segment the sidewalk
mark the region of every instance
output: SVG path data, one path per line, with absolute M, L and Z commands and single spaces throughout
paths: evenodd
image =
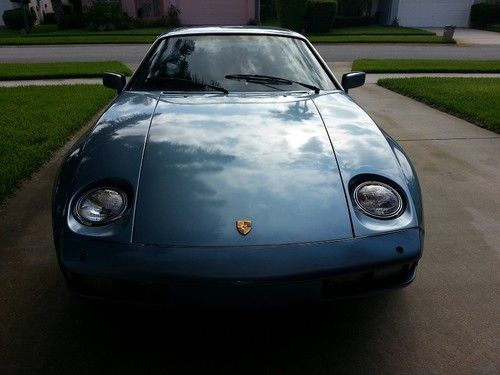
M 378 79 L 391 78 L 403 78 L 426 77 L 453 77 L 476 78 L 500 78 L 500 73 L 386 73 L 378 74 L 367 73 L 366 82 L 368 84 L 377 83 Z M 351 71 L 352 63 L 351 61 L 345 61 L 343 62 L 327 62 L 328 65 L 338 79 L 342 80 L 342 75 Z
M 84 78 L 82 79 L 55 79 L 33 80 L 27 80 L 5 81 L 0 81 L 0 87 L 6 87 L 29 86 L 35 86 L 58 85 L 64 85 L 87 84 L 102 84 L 102 78 Z
M 500 73 L 427 73 L 396 73 L 394 74 L 367 74 L 366 81 L 367 84 L 375 84 L 379 79 L 390 78 L 402 78 L 425 77 L 453 77 L 476 78 L 500 78 Z M 102 78 L 92 78 L 90 79 L 63 79 L 41 80 L 30 80 L 8 81 L 0 81 L 0 87 L 36 86 L 55 85 L 95 84 L 102 84 Z M 343 74 L 351 71 L 344 66 L 342 69 L 332 69 L 338 79 L 341 80 Z
M 404 78 L 427 77 L 443 77 L 448 78 L 452 77 L 473 78 L 500 78 L 500 73 L 395 73 L 393 74 L 367 74 L 366 81 L 367 84 L 371 84 L 376 83 L 379 79 L 392 78 Z

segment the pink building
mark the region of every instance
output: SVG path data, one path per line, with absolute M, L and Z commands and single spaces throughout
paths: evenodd
M 180 20 L 183 25 L 247 25 L 249 21 L 257 19 L 259 14 L 259 0 L 121 0 L 123 12 L 131 17 L 147 19 L 157 19 L 166 16 L 170 5 L 173 5 L 181 11 Z M 92 0 L 84 0 L 84 3 L 90 3 Z

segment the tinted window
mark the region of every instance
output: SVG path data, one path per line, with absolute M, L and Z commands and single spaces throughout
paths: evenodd
M 272 76 L 308 84 L 327 90 L 336 89 L 334 84 L 305 43 L 299 39 L 283 37 L 258 35 L 192 35 L 188 36 L 166 38 L 160 42 L 148 60 L 141 68 L 132 84 L 132 90 L 195 91 L 212 90 L 201 85 L 206 84 L 222 87 L 232 92 L 251 91 L 304 90 L 304 87 L 297 85 L 267 85 L 226 79 L 226 75 L 252 74 Z

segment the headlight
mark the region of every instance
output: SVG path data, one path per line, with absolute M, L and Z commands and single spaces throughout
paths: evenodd
M 102 225 L 107 224 L 121 217 L 125 211 L 127 206 L 127 197 L 124 192 L 116 188 L 98 188 L 89 191 L 82 195 L 75 206 L 74 213 L 79 222 L 85 225 Z
M 372 181 L 362 183 L 355 188 L 353 197 L 356 204 L 362 212 L 369 216 L 381 219 L 388 219 L 397 217 L 403 212 L 403 201 L 401 196 L 395 189 L 388 185 L 380 182 Z

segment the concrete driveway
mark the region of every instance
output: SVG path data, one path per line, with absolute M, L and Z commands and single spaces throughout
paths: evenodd
M 463 44 L 486 45 L 500 45 L 500 33 L 490 31 L 473 29 L 465 28 L 457 28 L 455 31 L 455 35 L 454 37 L 458 43 Z M 424 28 L 441 36 L 443 35 L 443 28 Z
M 500 372 L 500 253 L 500 189 L 500 136 L 373 85 L 351 91 L 353 96 L 389 134 L 400 141 L 415 163 L 424 190 L 427 234 L 425 251 L 415 283 L 407 289 L 370 297 L 340 301 L 325 309 L 238 313 L 227 311 L 169 311 L 164 309 L 84 302 L 71 297 L 66 290 L 58 268 L 51 240 L 50 217 L 51 186 L 61 152 L 0 209 L 0 374 L 59 373 L 84 374 L 158 374 L 162 373 L 299 374 L 492 374 Z

